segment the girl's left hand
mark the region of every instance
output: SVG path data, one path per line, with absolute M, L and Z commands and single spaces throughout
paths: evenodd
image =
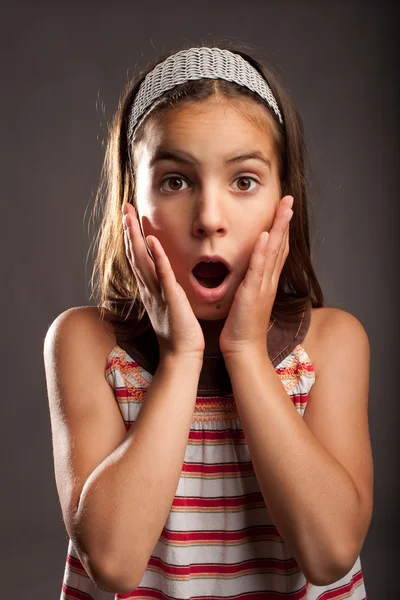
M 270 233 L 263 231 L 258 238 L 251 256 L 249 266 L 245 277 L 237 289 L 231 308 L 219 338 L 220 349 L 224 356 L 237 353 L 250 348 L 255 348 L 261 351 L 266 351 L 267 331 L 276 294 L 281 271 L 289 253 L 289 224 L 292 214 L 293 196 L 286 196 L 280 201 Z

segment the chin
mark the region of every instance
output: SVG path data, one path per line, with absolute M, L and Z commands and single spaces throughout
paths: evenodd
M 204 320 L 217 320 L 226 319 L 229 313 L 230 307 L 232 302 L 230 300 L 229 303 L 225 297 L 223 299 L 211 304 L 202 305 L 197 302 L 191 304 L 192 309 L 197 319 Z

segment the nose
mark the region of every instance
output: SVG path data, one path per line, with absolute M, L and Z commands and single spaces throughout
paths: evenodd
M 216 235 L 223 236 L 227 233 L 227 229 L 226 212 L 223 203 L 223 192 L 215 185 L 211 186 L 205 186 L 199 191 L 195 200 L 193 209 L 194 213 L 193 224 L 192 230 L 194 235 L 198 237 L 204 237 Z

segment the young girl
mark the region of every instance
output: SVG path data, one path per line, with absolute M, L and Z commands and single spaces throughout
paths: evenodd
M 311 263 L 303 125 L 293 100 L 272 68 L 240 49 L 221 45 L 186 48 L 161 58 L 128 87 L 111 128 L 100 196 L 105 202 L 94 274 L 98 275 L 98 306 L 69 309 L 56 319 L 46 335 L 44 351 L 53 439 L 56 482 L 69 542 L 61 599 L 152 598 L 281 598 L 367 598 L 359 557 L 372 516 L 373 467 L 368 425 L 369 341 L 362 324 L 348 312 L 323 306 L 323 295 Z

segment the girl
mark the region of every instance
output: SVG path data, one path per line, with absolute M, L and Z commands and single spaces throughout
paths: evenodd
M 61 599 L 152 598 L 291 598 L 314 600 L 322 597 L 364 599 L 366 594 L 359 556 L 371 521 L 373 470 L 368 424 L 369 344 L 365 329 L 355 317 L 339 309 L 323 308 L 323 295 L 311 263 L 305 167 L 306 158 L 301 117 L 276 73 L 241 49 L 214 45 L 186 48 L 161 58 L 127 88 L 110 130 L 102 188 L 105 202 L 94 274 L 98 274 L 98 306 L 73 308 L 61 314 L 48 329 L 44 350 L 53 439 L 56 482 L 69 542 Z

